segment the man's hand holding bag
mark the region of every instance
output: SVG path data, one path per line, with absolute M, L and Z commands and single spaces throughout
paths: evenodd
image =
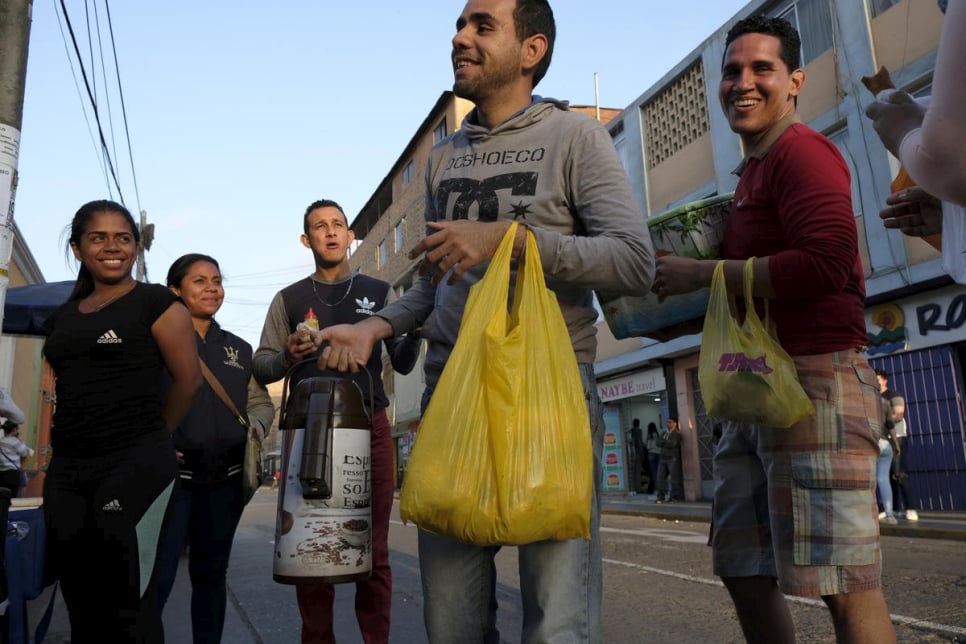
M 798 421 L 815 413 L 814 406 L 800 385 L 795 365 L 771 331 L 766 307 L 765 323 L 759 318 L 753 300 L 753 258 L 748 258 L 744 268 L 745 320 L 740 324 L 732 312 L 724 276 L 724 261 L 718 262 L 713 275 L 708 311 L 704 323 L 698 376 L 706 411 L 709 416 L 777 428 L 788 428 Z

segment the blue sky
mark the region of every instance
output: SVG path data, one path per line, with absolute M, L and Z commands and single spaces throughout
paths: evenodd
M 125 203 L 136 216 L 140 207 L 156 226 L 156 239 L 147 259 L 149 281 L 162 282 L 172 260 L 187 252 L 204 252 L 219 260 L 226 280 L 226 302 L 216 319 L 256 346 L 269 301 L 280 288 L 312 272 L 311 254 L 298 241 L 304 206 L 321 197 L 339 200 L 351 220 L 371 195 L 442 91 L 451 89 L 450 42 L 463 2 L 441 0 L 345 2 L 292 0 L 268 3 L 249 0 L 169 0 L 162 2 L 113 2 L 110 9 L 137 185 L 135 192 L 120 103 L 115 89 L 106 96 L 102 89 L 115 84 L 103 2 L 97 2 L 108 82 L 104 81 L 96 39 L 93 47 L 101 118 L 118 172 Z M 80 74 L 75 60 L 72 70 L 57 0 L 34 0 L 15 219 L 47 281 L 73 279 L 77 268 L 65 253 L 64 228 L 82 202 L 119 196 L 109 191 L 93 132 L 91 110 L 79 92 Z M 746 0 L 693 0 L 682 4 L 658 0 L 613 0 L 607 3 L 559 0 L 553 3 L 559 31 L 552 65 L 537 92 L 585 105 L 594 103 L 594 72 L 599 74 L 600 105 L 623 109 L 744 6 Z M 91 67 L 85 2 L 65 0 L 89 74 Z

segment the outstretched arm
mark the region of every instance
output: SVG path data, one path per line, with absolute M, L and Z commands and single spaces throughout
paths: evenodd
M 361 366 L 366 365 L 376 342 L 393 336 L 393 329 L 388 321 L 378 316 L 373 316 L 354 324 L 334 325 L 313 333 L 314 346 L 323 348 L 317 363 L 320 369 L 331 369 L 343 372 L 348 371 L 356 374 Z

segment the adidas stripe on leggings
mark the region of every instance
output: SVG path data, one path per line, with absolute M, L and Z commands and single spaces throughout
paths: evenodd
M 92 456 L 76 457 L 54 454 L 47 471 L 44 492 L 44 506 L 48 530 L 48 562 L 59 579 L 70 618 L 72 642 L 113 642 L 150 643 L 163 642 L 163 630 L 157 594 L 157 564 L 160 533 L 168 512 L 178 469 L 171 440 L 166 431 L 146 437 L 137 445 Z

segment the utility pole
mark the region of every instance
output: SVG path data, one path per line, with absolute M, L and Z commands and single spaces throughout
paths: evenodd
M 0 321 L 2 316 L 9 279 L 9 265 L 12 257 L 14 234 L 13 225 L 14 207 L 18 175 L 19 142 L 22 123 L 29 36 L 32 11 L 32 0 L 1 0 L 0 5 Z
M 154 235 L 154 224 L 147 224 L 147 215 L 145 210 L 141 210 L 139 227 L 140 235 L 140 240 L 138 245 L 137 254 L 136 277 L 137 281 L 146 281 L 147 277 L 146 257 L 145 256 L 146 251 L 150 250 Z

